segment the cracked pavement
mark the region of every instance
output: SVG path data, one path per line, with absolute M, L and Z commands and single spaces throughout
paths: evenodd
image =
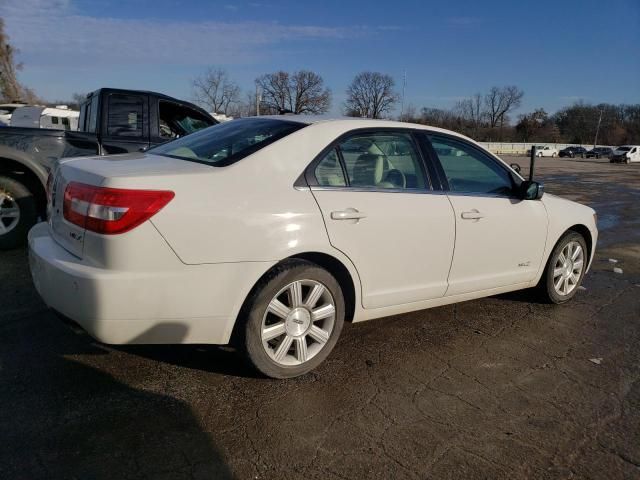
M 574 301 L 560 307 L 537 303 L 528 292 L 519 292 L 347 326 L 334 352 L 318 370 L 299 379 L 278 381 L 254 377 L 231 349 L 212 346 L 104 346 L 80 331 L 68 328 L 46 309 L 32 287 L 25 249 L 0 254 L 0 478 L 25 479 L 160 479 L 293 478 L 324 479 L 557 478 L 624 479 L 640 478 L 640 187 L 640 165 L 613 165 L 601 160 L 540 159 L 537 164 L 538 176 L 548 191 L 594 206 L 599 213 L 601 234 L 595 261 Z M 529 159 L 504 158 L 525 165 Z M 622 274 L 613 273 L 614 266 L 624 269 Z

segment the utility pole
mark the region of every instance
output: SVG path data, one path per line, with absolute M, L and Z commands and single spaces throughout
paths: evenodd
M 256 116 L 260 116 L 260 105 L 261 99 L 260 90 L 258 84 L 256 84 L 256 91 L 255 95 L 256 99 Z
M 600 113 L 596 131 L 595 135 L 594 144 L 594 149 L 596 148 L 599 130 L 601 123 L 603 113 L 603 109 L 600 109 Z
M 405 69 L 403 76 L 403 86 L 402 91 L 401 106 L 400 121 L 403 121 L 404 109 L 405 95 L 406 83 L 406 79 L 407 75 Z

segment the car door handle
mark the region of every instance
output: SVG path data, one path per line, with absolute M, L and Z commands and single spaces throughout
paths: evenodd
M 334 220 L 358 220 L 366 217 L 366 214 L 357 210 L 353 208 L 348 208 L 342 211 L 335 211 L 331 212 L 331 218 Z
M 461 217 L 463 219 L 467 219 L 478 220 L 484 217 L 484 215 L 474 208 L 473 210 L 465 212 L 462 212 Z

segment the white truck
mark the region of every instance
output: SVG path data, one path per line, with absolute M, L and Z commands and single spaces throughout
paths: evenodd
M 558 152 L 557 148 L 546 145 L 547 146 L 536 146 L 536 156 L 539 157 L 553 157 L 553 158 L 557 157 L 559 152 Z
M 623 145 L 615 148 L 610 158 L 610 163 L 623 163 L 640 162 L 640 146 L 636 145 Z

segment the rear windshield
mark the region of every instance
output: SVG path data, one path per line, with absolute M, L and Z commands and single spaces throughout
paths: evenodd
M 204 129 L 179 139 L 161 145 L 150 150 L 155 154 L 204 163 L 216 166 L 224 166 L 229 165 L 304 127 L 304 123 L 268 118 L 250 118 L 230 121 Z

